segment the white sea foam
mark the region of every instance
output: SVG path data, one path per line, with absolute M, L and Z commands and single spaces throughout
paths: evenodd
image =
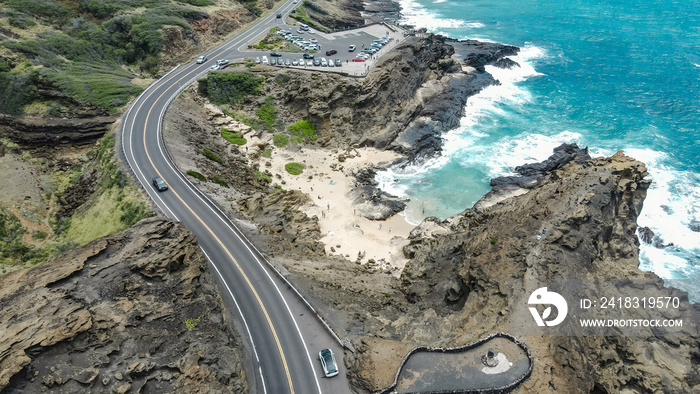
M 457 19 L 439 17 L 429 11 L 423 6 L 417 2 L 412 0 L 401 0 L 399 3 L 401 7 L 401 23 L 426 28 L 432 32 L 436 31 L 437 29 L 456 28 L 467 26 L 467 22 Z

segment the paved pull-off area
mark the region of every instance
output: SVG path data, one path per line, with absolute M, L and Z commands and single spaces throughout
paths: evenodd
M 529 362 L 526 352 L 509 339 L 496 337 L 475 348 L 456 353 L 428 352 L 418 352 L 410 356 L 400 373 L 395 392 L 400 393 L 433 392 L 442 392 L 453 390 L 460 392 L 486 390 L 508 386 L 518 381 L 529 372 Z M 498 363 L 494 366 L 487 366 L 482 360 L 489 350 L 493 351 Z

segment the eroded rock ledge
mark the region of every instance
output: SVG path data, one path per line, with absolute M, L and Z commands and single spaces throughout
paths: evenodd
M 239 393 L 248 391 L 237 336 L 224 322 L 220 297 L 206 269 L 206 262 L 193 235 L 181 225 L 159 219 L 148 219 L 123 232 L 94 241 L 33 268 L 0 277 L 0 321 L 4 322 L 0 335 L 0 389 L 3 393 L 54 392 L 88 393 L 95 392 L 175 392 L 179 393 L 224 392 Z

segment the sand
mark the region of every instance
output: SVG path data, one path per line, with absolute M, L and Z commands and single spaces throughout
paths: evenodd
M 312 202 L 299 208 L 308 215 L 318 217 L 323 237 L 319 240 L 324 243 L 327 254 L 341 256 L 350 261 L 357 261 L 359 255 L 361 263 L 366 263 L 373 259 L 382 269 L 390 269 L 398 276 L 408 259 L 403 257 L 402 248 L 408 243 L 407 238 L 414 226 L 410 224 L 399 214 L 382 221 L 369 220 L 356 214 L 349 194 L 355 183 L 352 173 L 358 169 L 369 166 L 389 164 L 400 156 L 394 152 L 377 150 L 373 148 L 363 148 L 352 150 L 351 155 L 357 155 L 341 163 L 338 160 L 338 151 L 307 145 L 302 147 L 274 148 L 271 159 L 260 158 L 261 168 L 269 169 L 272 173 L 281 175 L 281 180 L 275 177 L 273 181 L 288 190 L 296 189 L 310 196 Z M 283 166 L 290 162 L 296 162 L 306 165 L 301 175 L 294 176 L 288 173 Z M 271 162 L 271 167 L 265 167 L 265 162 Z

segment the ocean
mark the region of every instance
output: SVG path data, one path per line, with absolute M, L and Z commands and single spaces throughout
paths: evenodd
M 469 208 L 488 191 L 490 178 L 510 174 L 515 166 L 546 159 L 555 147 L 567 141 L 588 147 L 593 156 L 610 155 L 619 150 L 646 163 L 653 182 L 638 221 L 639 226 L 648 226 L 671 247 L 660 249 L 642 243 L 640 251 L 641 269 L 652 271 L 690 293 L 694 301 L 700 301 L 700 232 L 691 231 L 700 227 L 700 32 L 700 2 L 696 0 L 677 1 L 645 0 L 554 1 L 474 0 L 401 0 L 403 22 L 457 39 L 476 39 L 515 45 L 523 50 L 512 58 L 522 66 L 509 71 L 486 66 L 502 85 L 489 87 L 468 101 L 466 114 L 458 128 L 444 135 L 444 150 L 441 156 L 421 165 L 401 170 L 394 168 L 379 173 L 377 179 L 386 191 L 411 200 L 403 214 L 408 222 L 417 224 L 426 216 L 445 218 Z

